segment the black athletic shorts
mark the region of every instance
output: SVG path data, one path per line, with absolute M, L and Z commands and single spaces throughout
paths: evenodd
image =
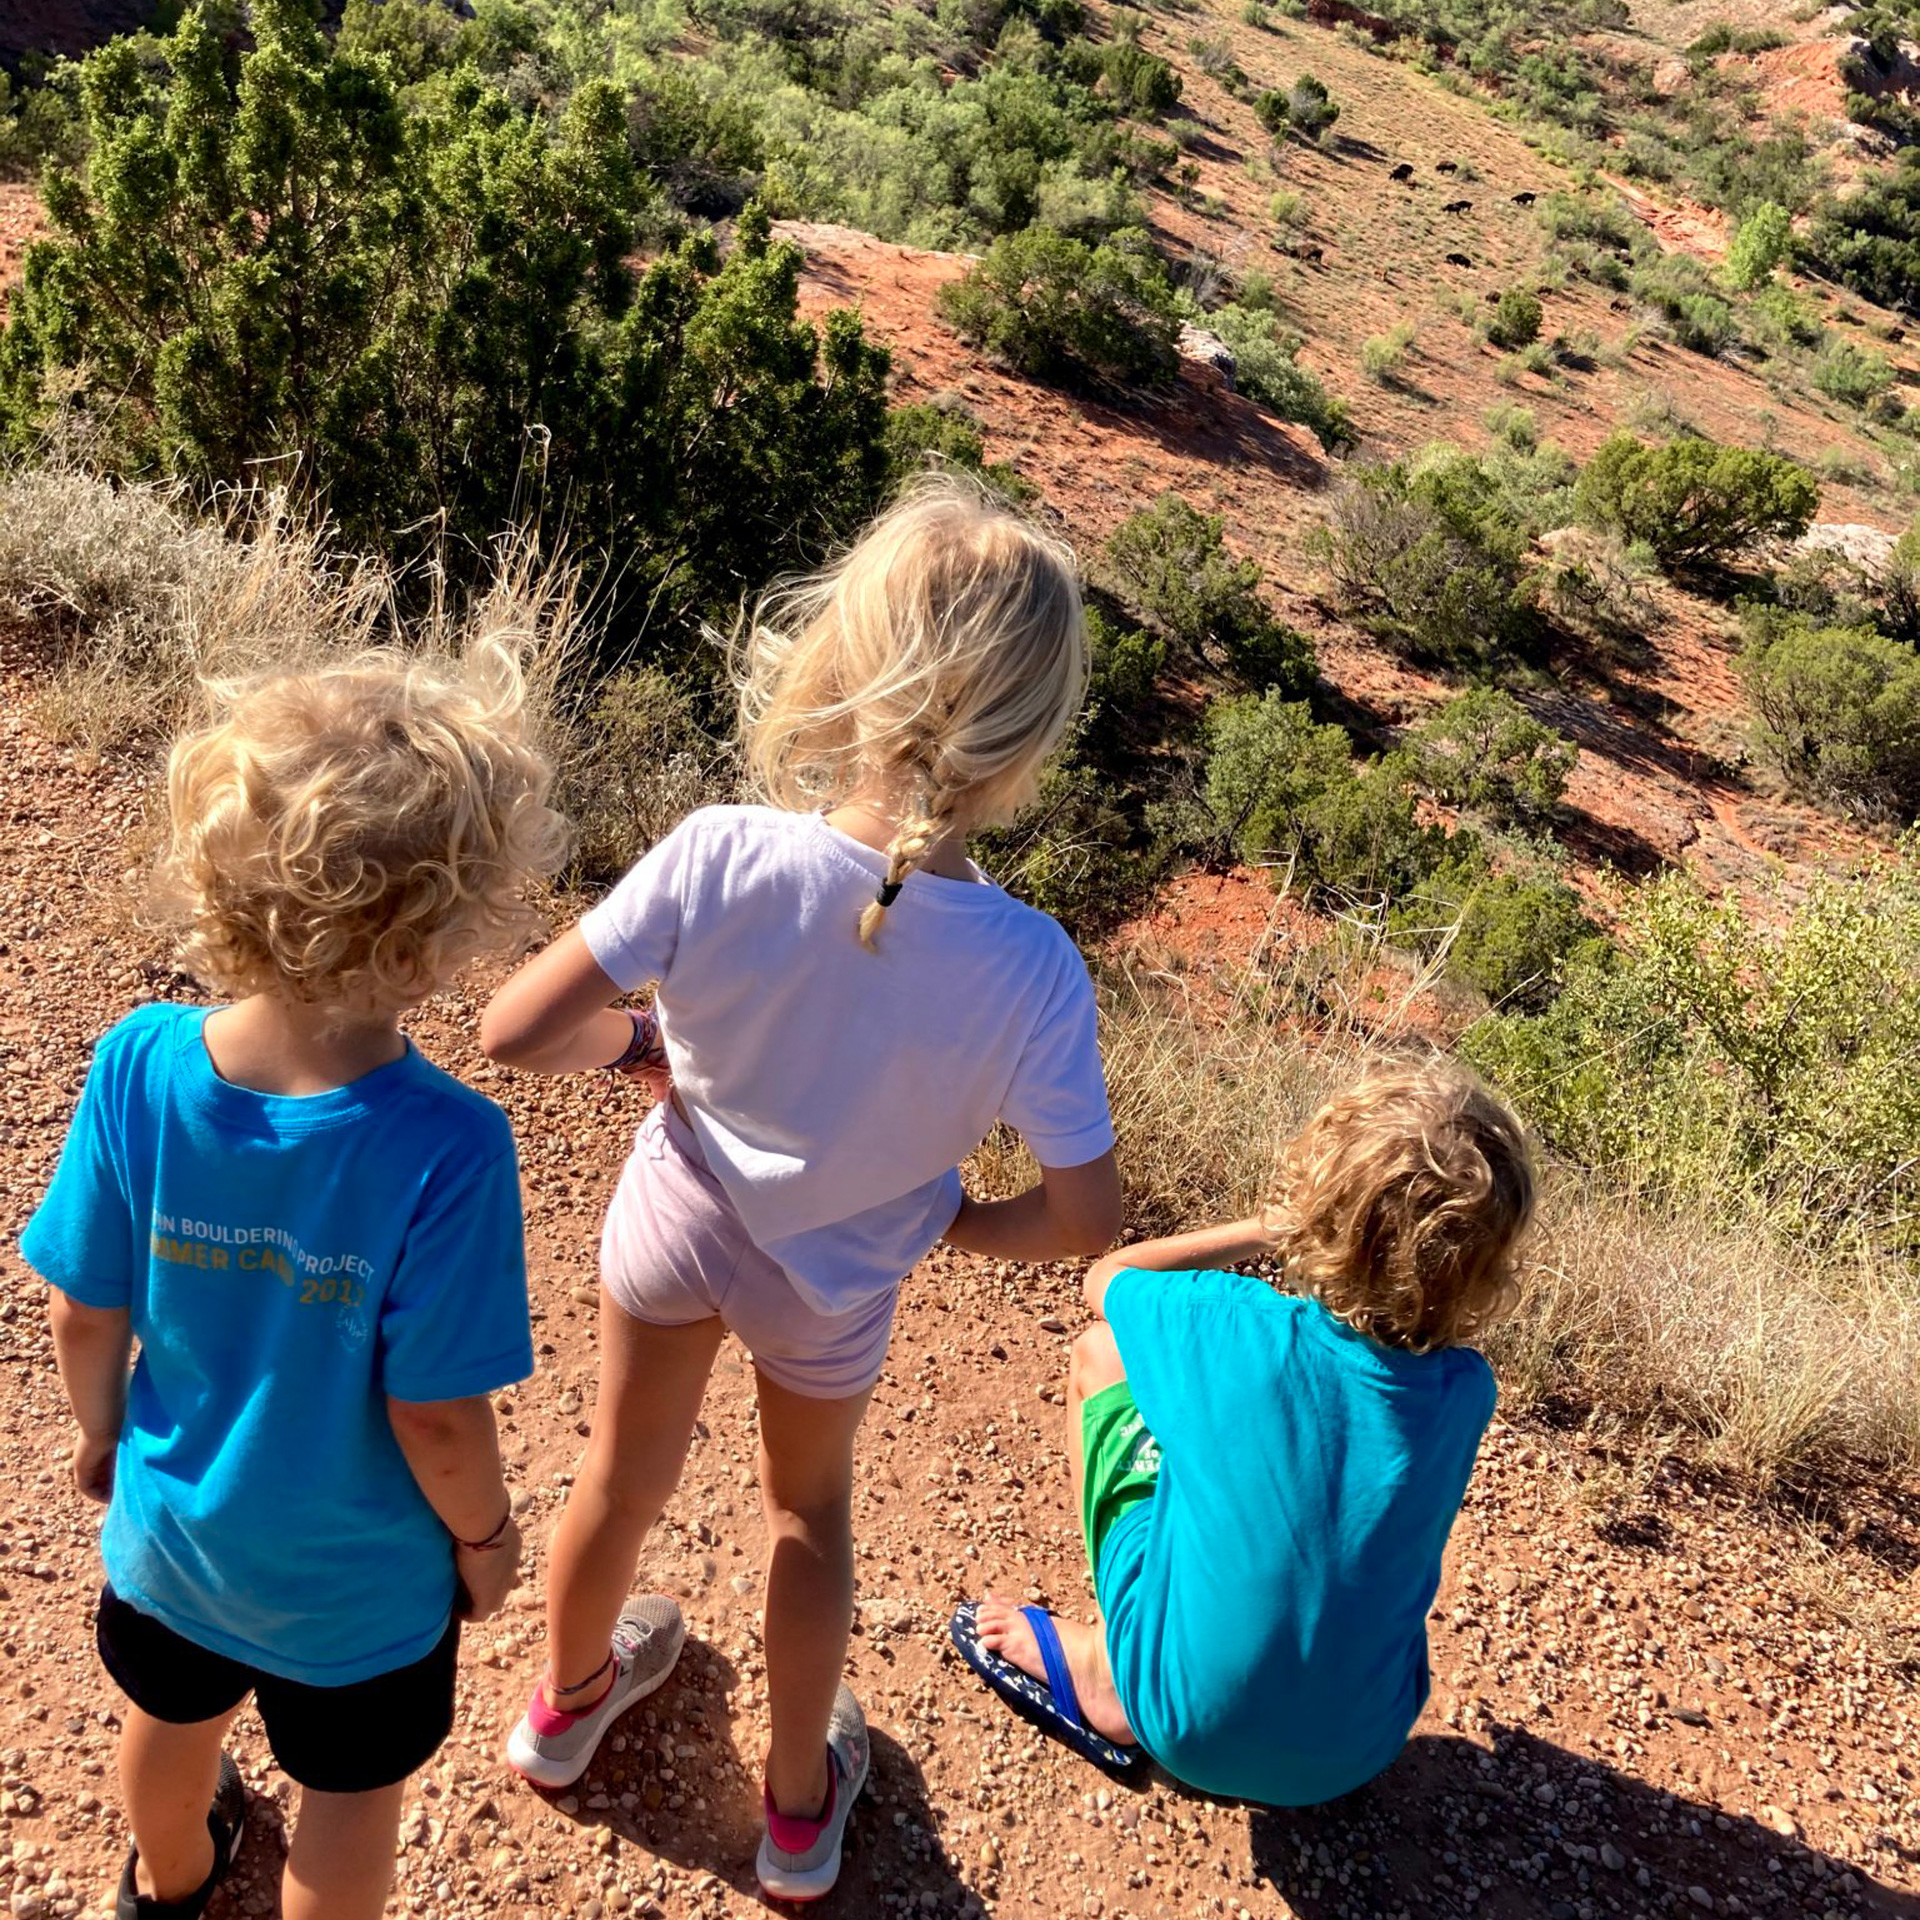
M 137 1707 L 158 1721 L 188 1725 L 219 1717 L 253 1694 L 277 1764 L 295 1783 L 324 1793 L 366 1792 L 402 1781 L 438 1752 L 452 1728 L 460 1624 L 451 1620 L 441 1640 L 426 1656 L 407 1666 L 352 1684 L 327 1688 L 277 1677 L 200 1646 L 123 1600 L 109 1585 L 103 1590 L 96 1623 L 97 1648 L 110 1675 Z

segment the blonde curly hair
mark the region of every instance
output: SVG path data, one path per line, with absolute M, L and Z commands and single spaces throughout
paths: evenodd
M 1006 820 L 1033 796 L 1044 763 L 1080 709 L 1089 673 L 1085 624 L 1073 552 L 973 484 L 942 475 L 916 483 L 832 566 L 769 590 L 733 638 L 732 661 L 748 763 L 761 791 L 776 805 L 798 811 L 835 806 L 862 792 L 898 809 L 886 877 L 895 888 L 950 826 L 963 801 L 968 826 Z M 860 917 L 858 937 L 870 949 L 886 908 L 877 900 Z
M 566 853 L 566 825 L 546 803 L 554 772 L 540 746 L 518 650 L 509 638 L 478 638 L 458 660 L 382 647 L 339 664 L 206 683 L 210 723 L 176 741 L 167 766 L 170 836 L 159 874 L 160 897 L 183 918 L 182 964 L 212 989 L 238 996 L 273 990 L 302 1001 L 390 1011 L 419 1001 L 480 952 L 513 947 L 539 930 L 541 918 L 523 897 L 529 882 L 555 873 Z
M 1326 1102 L 1280 1155 L 1281 1196 L 1268 1215 L 1290 1281 L 1316 1297 L 1341 1321 L 1388 1345 L 1421 1352 L 1474 1339 L 1513 1308 L 1518 1292 L 1513 1258 L 1535 1206 L 1536 1179 L 1523 1127 L 1508 1107 L 1467 1071 L 1445 1060 L 1380 1064 Z

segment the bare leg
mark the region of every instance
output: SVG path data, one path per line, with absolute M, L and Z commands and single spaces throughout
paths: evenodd
M 185 1726 L 159 1721 L 128 1704 L 119 1749 L 119 1764 L 124 1800 L 137 1854 L 136 1887 L 140 1895 L 177 1902 L 199 1891 L 213 1868 L 215 1851 L 207 1820 L 217 1784 L 221 1746 L 234 1712 Z
M 832 1400 L 813 1399 L 777 1385 L 763 1373 L 757 1376 L 761 1436 L 760 1473 L 770 1544 L 764 1631 L 772 1725 L 766 1780 L 777 1811 L 797 1818 L 817 1817 L 829 1791 L 825 1736 L 843 1673 L 852 1618 L 854 1584 L 851 1517 L 853 1444 L 870 1394 Z
M 1053 1618 L 1084 1717 L 1094 1729 L 1117 1744 L 1133 1744 L 1137 1738 L 1118 1699 L 1108 1658 L 1103 1624 L 1097 1614 L 1091 1626 L 1057 1615 Z M 1103 1320 L 1087 1328 L 1072 1345 L 1066 1401 L 1067 1441 L 1074 1509 L 1080 1513 L 1085 1472 L 1082 1409 L 1087 1399 L 1125 1378 L 1125 1370 L 1111 1329 Z M 981 1643 L 1036 1679 L 1045 1680 L 1045 1665 L 1036 1637 L 1017 1603 L 988 1592 L 976 1610 Z
M 1127 1377 L 1112 1328 L 1104 1321 L 1096 1321 L 1077 1336 L 1071 1349 L 1066 1400 L 1066 1430 L 1072 1497 L 1076 1517 L 1081 1513 L 1085 1470 L 1082 1409 L 1086 1400 Z
M 338 1794 L 302 1789 L 297 1819 L 283 1876 L 281 1920 L 381 1920 L 393 1874 L 396 1840 L 406 1782 L 361 1793 Z
M 549 1705 L 577 1711 L 593 1704 L 596 1694 L 555 1695 L 551 1688 L 585 1681 L 604 1663 L 616 1620 L 630 1590 L 642 1542 L 677 1485 L 723 1328 L 718 1317 L 676 1327 L 656 1327 L 628 1316 L 603 1289 L 601 1300 L 601 1373 L 589 1443 L 552 1544 L 548 1569 Z

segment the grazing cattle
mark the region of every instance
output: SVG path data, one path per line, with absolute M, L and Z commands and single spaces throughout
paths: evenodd
M 1447 264 L 1460 267 L 1470 267 L 1472 263 L 1469 257 L 1459 252 L 1451 252 L 1444 256 Z
M 1451 175 L 1457 172 L 1458 163 L 1451 160 L 1446 160 L 1437 164 L 1436 171 L 1443 175 Z
M 1610 309 L 1617 312 L 1627 312 L 1631 310 L 1632 303 L 1628 298 L 1616 296 L 1608 302 Z
M 1523 207 L 1529 207 L 1535 203 L 1537 196 L 1534 191 L 1529 190 L 1517 193 L 1511 196 L 1513 204 Z
M 1470 211 L 1473 203 L 1468 199 L 1458 199 L 1444 204 L 1442 211 L 1446 213 L 1456 213 Z
M 1410 181 L 1413 175 L 1414 169 L 1411 163 L 1404 162 L 1392 167 L 1390 174 L 1391 179 L 1402 182 Z
M 1324 250 L 1320 245 L 1313 243 L 1293 243 L 1285 248 L 1284 252 L 1293 259 L 1310 263 L 1318 263 L 1324 261 Z
M 1885 336 L 1890 343 L 1896 343 L 1903 342 L 1907 336 L 1904 327 L 1894 326 L 1888 329 Z

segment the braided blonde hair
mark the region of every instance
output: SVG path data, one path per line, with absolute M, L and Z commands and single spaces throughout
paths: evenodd
M 870 950 L 896 890 L 952 825 L 964 801 L 968 826 L 1007 819 L 1034 795 L 1041 768 L 1081 707 L 1088 669 L 1084 618 L 1072 551 L 977 487 L 947 475 L 919 481 L 831 566 L 769 590 L 736 634 L 732 652 L 745 748 L 756 782 L 773 804 L 799 811 L 835 806 L 869 789 L 897 811 L 882 894 L 860 915 L 858 938 Z

